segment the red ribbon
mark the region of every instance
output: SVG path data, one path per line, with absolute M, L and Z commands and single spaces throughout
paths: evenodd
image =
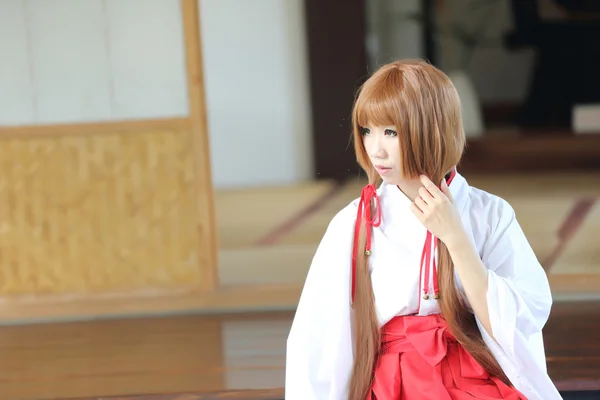
M 423 248 L 420 267 L 422 276 L 424 268 L 425 271 L 423 293 L 423 298 L 428 300 L 430 293 L 429 289 L 430 279 L 430 265 L 433 264 L 432 271 L 433 294 L 436 300 L 439 296 L 439 288 L 437 264 L 435 259 L 435 255 L 437 251 L 438 239 L 429 231 L 427 231 L 425 242 Z M 456 174 L 456 169 L 453 169 L 451 173 L 445 178 L 448 186 L 451 184 Z M 420 299 L 419 301 L 419 309 L 420 307 Z
M 381 223 L 381 212 L 379 199 L 374 184 L 367 184 L 362 191 L 358 207 L 357 217 L 355 223 L 352 262 L 351 300 L 353 305 L 355 300 L 356 278 L 356 261 L 358 253 L 358 240 L 361 224 L 364 216 L 366 224 L 366 241 L 365 254 L 370 255 L 371 250 L 372 230 L 373 227 L 379 227 Z M 424 286 L 423 290 L 425 298 L 428 298 L 430 275 L 429 266 L 433 263 L 433 283 L 435 299 L 439 294 L 438 278 L 437 267 L 434 254 L 437 250 L 437 239 L 428 231 L 423 248 L 421 260 L 421 270 L 420 275 L 423 275 L 423 269 L 425 269 Z M 453 180 L 456 174 L 456 169 L 454 169 L 446 178 L 447 185 L 449 186 Z M 371 217 L 371 209 L 370 205 L 372 200 L 375 200 L 375 216 Z
M 356 283 L 356 261 L 358 250 L 358 240 L 363 214 L 366 222 L 366 244 L 365 253 L 369 256 L 371 250 L 372 228 L 380 226 L 381 222 L 381 211 L 379 199 L 374 184 L 369 184 L 363 188 L 358 208 L 357 218 L 355 223 L 354 238 L 352 262 L 352 288 L 351 292 L 352 304 L 354 303 Z M 375 202 L 375 217 L 372 219 L 370 203 L 374 198 Z

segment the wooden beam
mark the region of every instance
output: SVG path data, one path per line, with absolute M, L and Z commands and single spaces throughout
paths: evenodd
M 489 173 L 548 171 L 600 170 L 600 134 L 579 136 L 560 134 L 548 134 L 530 135 L 526 137 L 515 137 L 508 134 L 497 134 L 479 139 L 469 140 L 466 151 L 460 166 L 461 171 L 468 172 Z
M 118 133 L 137 133 L 165 129 L 187 129 L 190 124 L 190 120 L 186 116 L 181 118 L 166 118 L 134 120 L 80 123 L 40 125 L 4 126 L 0 126 L 0 138 L 4 139 L 9 138 L 18 138 L 47 136 L 94 135 L 107 133 L 111 134 Z
M 285 283 L 281 284 L 250 284 L 226 286 L 218 288 L 213 291 L 202 293 L 187 289 L 159 290 L 91 295 L 87 294 L 80 296 L 38 296 L 34 298 L 29 296 L 6 298 L 0 303 L 0 325 L 9 325 L 33 322 L 46 322 L 88 320 L 92 318 L 106 318 L 160 315 L 176 313 L 209 313 L 258 312 L 272 310 L 295 310 L 302 290 L 303 283 Z

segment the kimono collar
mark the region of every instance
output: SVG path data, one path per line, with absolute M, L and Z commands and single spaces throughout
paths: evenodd
M 364 253 L 367 257 L 371 255 L 371 246 L 372 228 L 380 226 L 382 219 L 382 211 L 377 190 L 373 184 L 368 184 L 363 188 L 358 206 L 357 217 L 355 222 L 352 261 L 351 301 L 353 306 L 354 302 L 356 283 L 356 261 L 358 253 L 358 241 L 362 220 L 366 221 L 366 242 Z M 431 292 L 429 291 L 430 271 L 432 271 L 433 295 L 436 300 L 439 296 L 439 292 L 435 254 L 438 240 L 428 231 L 424 242 L 421 260 L 421 274 L 425 272 L 423 292 L 423 298 L 428 299 Z M 445 178 L 456 205 L 461 213 L 466 203 L 465 179 L 457 173 L 455 167 Z M 374 210 L 374 215 L 371 215 L 371 201 L 375 201 Z

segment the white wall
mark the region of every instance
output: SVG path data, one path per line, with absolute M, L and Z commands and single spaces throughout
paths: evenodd
M 188 109 L 184 48 L 179 2 L 170 0 L 0 0 L 0 126 L 76 123 L 113 120 L 186 116 Z
M 308 72 L 303 6 L 303 0 L 200 0 L 200 14 L 209 133 L 214 181 L 216 188 L 288 184 L 296 183 L 310 178 L 312 165 Z

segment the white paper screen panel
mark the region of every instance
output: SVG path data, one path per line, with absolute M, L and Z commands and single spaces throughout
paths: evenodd
M 188 107 L 185 48 L 181 12 L 179 0 L 106 0 L 106 6 L 108 26 L 108 47 L 110 51 L 110 75 L 113 79 L 114 88 L 113 101 L 113 115 L 117 118 L 145 118 L 186 116 Z
M 0 54 L 4 54 L 0 68 L 0 126 L 76 123 L 185 116 L 188 112 L 184 42 L 179 1 L 167 0 L 0 0 Z
M 32 84 L 25 17 L 24 1 L 15 0 L 0 0 L 0 125 L 12 125 L 35 121 L 34 89 Z

